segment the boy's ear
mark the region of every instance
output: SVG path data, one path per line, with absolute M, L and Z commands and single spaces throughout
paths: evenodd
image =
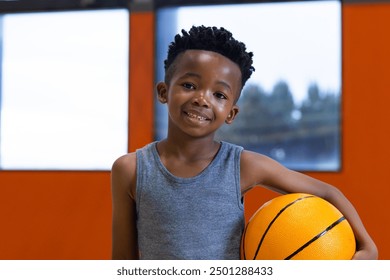
M 158 100 L 163 104 L 167 103 L 167 87 L 166 83 L 162 82 L 159 82 L 156 87 L 157 91 Z
M 225 121 L 226 124 L 230 124 L 232 123 L 239 112 L 239 107 L 237 105 L 233 105 L 233 106 L 230 112 Z

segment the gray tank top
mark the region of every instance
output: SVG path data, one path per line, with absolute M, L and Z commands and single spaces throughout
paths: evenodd
M 137 161 L 137 186 L 136 195 L 138 242 L 141 259 L 219 259 L 239 259 L 241 237 L 244 226 L 244 214 L 240 188 L 240 157 L 243 148 L 226 142 L 221 142 L 221 146 L 217 154 L 207 168 L 197 175 L 190 178 L 183 178 L 175 176 L 167 170 L 161 161 L 156 148 L 157 143 L 154 142 L 136 151 Z

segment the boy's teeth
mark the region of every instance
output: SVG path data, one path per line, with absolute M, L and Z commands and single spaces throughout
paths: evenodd
M 196 115 L 191 113 L 187 113 L 189 117 L 198 119 L 199 120 L 205 120 L 207 119 L 201 116 Z

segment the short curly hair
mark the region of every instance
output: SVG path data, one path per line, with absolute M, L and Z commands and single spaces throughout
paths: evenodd
M 233 38 L 232 33 L 224 28 L 208 27 L 202 26 L 193 26 L 188 32 L 183 29 L 182 31 L 182 35 L 178 34 L 175 37 L 173 42 L 169 45 L 167 58 L 164 62 L 165 73 L 165 80 L 169 81 L 174 70 L 174 62 L 177 56 L 184 51 L 193 49 L 198 50 L 204 50 L 216 52 L 228 58 L 239 66 L 242 75 L 241 82 L 242 88 L 255 70 L 256 69 L 252 66 L 253 62 L 253 52 L 247 52 L 245 44 Z

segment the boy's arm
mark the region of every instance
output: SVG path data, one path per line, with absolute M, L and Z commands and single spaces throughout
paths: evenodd
M 135 154 L 128 154 L 116 160 L 112 166 L 111 175 L 112 207 L 113 207 L 112 226 L 112 259 L 138 259 L 136 220 L 135 192 L 136 170 L 136 161 Z
M 378 259 L 378 252 L 376 246 L 366 230 L 356 210 L 349 200 L 344 196 L 340 190 L 333 186 L 316 179 L 295 171 L 290 170 L 284 167 L 275 161 L 265 156 L 255 153 L 244 151 L 241 158 L 242 192 L 244 193 L 252 187 L 256 185 L 260 185 L 280 193 L 307 193 L 315 195 L 328 201 L 340 210 L 340 211 L 350 223 L 355 235 L 357 243 L 357 248 L 353 259 Z

